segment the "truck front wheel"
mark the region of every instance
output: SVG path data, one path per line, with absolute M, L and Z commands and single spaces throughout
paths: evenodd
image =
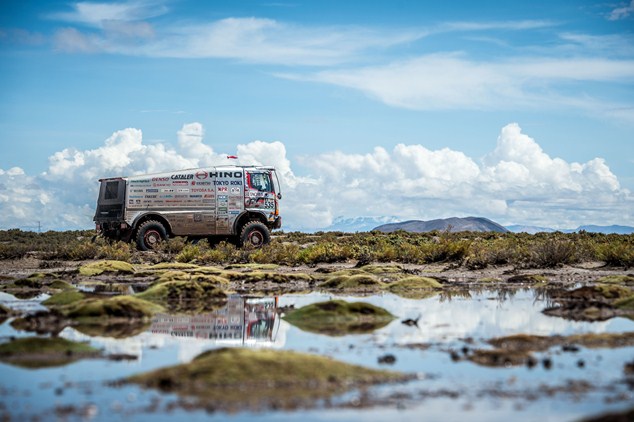
M 241 231 L 240 238 L 240 245 L 244 246 L 249 245 L 257 248 L 269 243 L 271 238 L 270 236 L 270 232 L 267 226 L 262 223 L 258 221 L 251 221 L 244 225 Z
M 148 220 L 140 225 L 137 233 L 136 240 L 137 248 L 142 251 L 146 251 L 154 249 L 159 243 L 167 238 L 166 228 L 159 222 L 152 220 Z

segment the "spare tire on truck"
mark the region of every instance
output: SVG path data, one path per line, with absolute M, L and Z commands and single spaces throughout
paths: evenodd
M 258 248 L 270 243 L 271 237 L 268 227 L 260 221 L 250 221 L 244 225 L 241 231 L 239 242 L 241 246 L 249 246 Z
M 165 227 L 160 222 L 153 220 L 148 220 L 140 225 L 137 232 L 136 239 L 137 248 L 142 251 L 154 250 L 158 244 L 166 239 L 167 239 L 167 233 Z

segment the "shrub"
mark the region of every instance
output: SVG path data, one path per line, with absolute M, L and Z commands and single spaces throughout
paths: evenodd
M 126 262 L 130 262 L 132 255 L 131 249 L 132 245 L 128 243 L 117 241 L 119 242 L 113 242 L 99 247 L 96 254 L 94 257 L 102 259 L 122 261 Z

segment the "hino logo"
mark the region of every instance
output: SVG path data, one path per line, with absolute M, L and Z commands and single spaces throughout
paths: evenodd
M 195 174 L 195 175 L 197 179 L 205 179 L 209 176 L 208 175 L 206 171 L 200 171 Z
M 242 176 L 242 172 L 238 171 L 218 171 L 214 172 L 210 172 L 209 175 L 212 177 L 217 177 L 215 178 L 222 177 L 237 178 L 241 178 Z

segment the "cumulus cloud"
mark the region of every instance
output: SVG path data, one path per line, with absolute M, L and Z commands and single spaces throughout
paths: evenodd
M 494 148 L 480 160 L 448 148 L 431 150 L 421 145 L 398 144 L 389 150 L 380 146 L 365 154 L 348 154 L 336 151 L 304 158 L 292 163 L 282 142 L 255 141 L 239 145 L 230 154 L 239 156 L 238 160 L 228 159 L 226 153 L 216 152 L 204 139 L 204 129 L 200 123 L 187 123 L 178 131 L 175 143 L 144 144 L 141 130 L 132 128 L 116 131 L 97 148 L 82 151 L 68 148 L 51 155 L 47 170 L 38 175 L 28 175 L 20 168 L 0 169 L 0 228 L 31 227 L 39 220 L 45 227 L 61 229 L 91 227 L 99 178 L 226 164 L 255 165 L 271 165 L 277 168 L 283 190 L 282 212 L 286 228 L 313 230 L 328 227 L 336 216 L 395 216 L 402 219 L 424 219 L 473 215 L 489 217 L 504 224 L 514 223 L 566 228 L 584 224 L 634 224 L 634 198 L 624 189 L 603 159 L 595 158 L 585 163 L 574 163 L 548 155 L 535 140 L 523 132 L 518 124 L 513 123 L 502 128 Z M 298 167 L 302 168 L 303 175 L 298 174 Z

